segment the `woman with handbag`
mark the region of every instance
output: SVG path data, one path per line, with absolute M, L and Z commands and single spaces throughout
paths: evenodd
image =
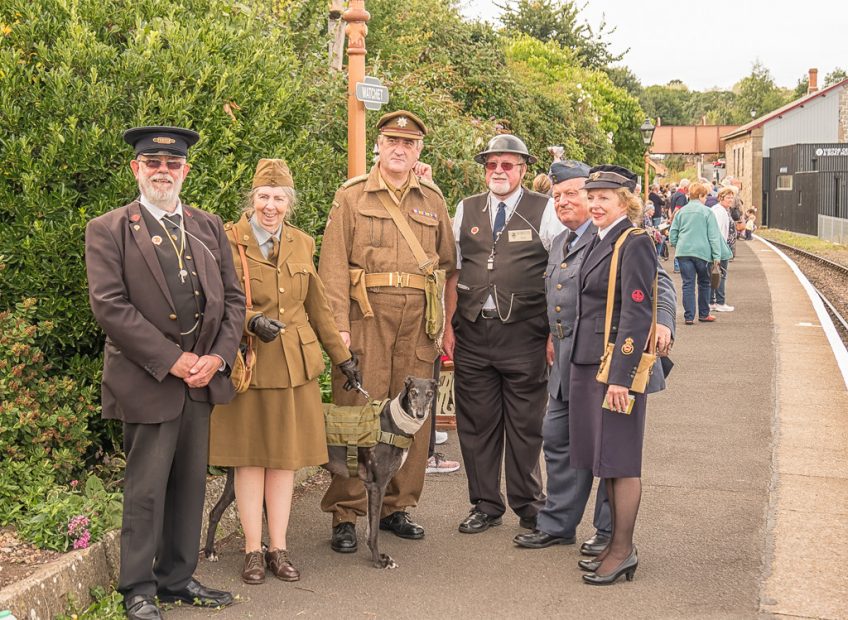
M 286 537 L 296 469 L 328 462 L 322 404 L 318 379 L 325 369 L 319 339 L 333 363 L 338 365 L 351 388 L 362 383 L 357 364 L 338 332 L 313 263 L 314 239 L 285 222 L 292 214 L 296 196 L 291 175 L 284 160 L 262 159 L 258 164 L 240 221 L 225 226 L 238 276 L 245 289 L 247 308 L 244 331 L 245 361 L 250 378 L 239 386 L 243 389 L 229 405 L 216 407 L 211 417 L 209 464 L 235 468 L 235 493 L 240 520 L 245 536 L 245 559 L 241 578 L 247 585 L 264 583 L 266 564 L 281 581 L 298 581 L 299 573 L 289 559 Z M 266 511 L 270 545 L 263 557 L 261 542 L 263 503 Z M 255 354 L 255 367 L 249 372 Z
M 704 203 L 709 190 L 705 184 L 695 183 L 690 186 L 689 201 L 678 213 L 673 222 L 670 231 L 670 244 L 676 248 L 675 256 L 680 265 L 685 325 L 694 325 L 696 310 L 699 322 L 713 322 L 717 319 L 710 313 L 711 278 L 710 274 L 713 264 L 716 272 L 723 257 L 721 235 L 718 224 L 711 210 Z M 696 302 L 696 283 L 697 285 L 697 305 Z
M 585 583 L 596 585 L 611 584 L 622 575 L 631 580 L 638 564 L 637 550 L 633 543 L 633 533 L 641 495 L 641 460 L 646 408 L 645 392 L 648 377 L 656 359 L 655 346 L 657 283 L 657 254 L 650 237 L 632 224 L 641 217 L 641 205 L 634 193 L 637 176 L 627 168 L 602 164 L 592 169 L 586 186 L 592 222 L 599 229 L 580 270 L 578 313 L 571 359 L 570 406 L 571 467 L 590 470 L 605 481 L 613 517 L 611 542 L 596 559 L 579 561 Z

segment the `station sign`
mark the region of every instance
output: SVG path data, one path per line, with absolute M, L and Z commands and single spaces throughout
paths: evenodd
M 379 79 L 370 76 L 366 76 L 363 82 L 357 82 L 355 86 L 355 95 L 357 100 L 362 102 L 367 110 L 376 111 L 389 102 L 389 92 L 387 87 L 383 85 Z

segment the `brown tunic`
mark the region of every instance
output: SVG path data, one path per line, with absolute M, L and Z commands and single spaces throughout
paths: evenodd
M 257 360 L 250 388 L 227 405 L 213 410 L 210 434 L 210 464 L 222 466 L 257 466 L 284 469 L 296 469 L 304 466 L 326 463 L 327 455 L 320 392 L 317 380 L 324 370 L 324 363 L 318 341 L 323 345 L 335 365 L 351 357 L 335 327 L 327 302 L 323 285 L 313 265 L 314 241 L 306 234 L 288 225 L 283 228 L 278 259 L 275 263 L 264 257 L 254 236 L 248 218 L 244 216 L 236 223 L 225 226 L 235 231 L 238 244 L 245 246 L 254 308 L 247 311 L 244 328 L 246 335 L 250 319 L 259 313 L 287 324 L 278 339 L 266 344 L 255 338 Z M 244 276 L 237 245 L 229 239 L 238 278 L 243 282 Z

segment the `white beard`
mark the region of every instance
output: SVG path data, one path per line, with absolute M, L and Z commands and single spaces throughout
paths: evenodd
M 498 196 L 503 196 L 507 195 L 510 191 L 510 186 L 509 181 L 505 180 L 502 181 L 498 180 L 491 180 L 488 184 L 488 189 L 494 194 Z
M 170 176 L 166 177 L 171 181 L 171 184 L 160 185 L 153 182 L 155 178 L 162 178 L 160 174 L 147 178 L 143 177 L 138 180 L 139 189 L 142 195 L 152 204 L 164 210 L 169 210 L 175 206 L 182 186 L 182 181 L 176 181 Z

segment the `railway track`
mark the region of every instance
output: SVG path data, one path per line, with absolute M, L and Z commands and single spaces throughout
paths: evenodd
M 767 241 L 790 255 L 812 284 L 823 301 L 833 319 L 843 343 L 848 347 L 848 294 L 848 267 L 795 247 L 772 240 Z

